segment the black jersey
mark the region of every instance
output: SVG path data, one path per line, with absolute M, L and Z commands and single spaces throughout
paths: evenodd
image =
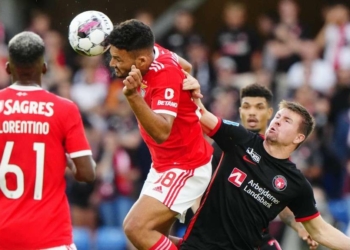
M 222 157 L 204 196 L 200 207 L 190 223 L 185 234 L 181 250 L 218 250 L 222 249 L 239 250 L 252 250 L 260 246 L 263 234 L 269 223 L 287 206 L 292 210 L 297 221 L 305 221 L 317 217 L 319 213 L 316 208 L 312 188 L 307 180 L 289 159 L 277 159 L 269 155 L 265 150 L 263 146 L 264 139 L 259 135 L 249 131 L 237 123 L 219 119 L 219 125 L 214 129 L 212 137 L 223 151 Z

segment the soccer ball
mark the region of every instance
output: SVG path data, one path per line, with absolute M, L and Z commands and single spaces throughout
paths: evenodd
M 106 42 L 106 38 L 111 32 L 114 26 L 108 16 L 101 12 L 97 11 L 86 11 L 77 15 L 71 22 L 69 28 L 69 41 L 72 48 L 78 53 L 82 55 L 90 56 L 94 56 L 102 54 L 108 50 L 109 46 Z

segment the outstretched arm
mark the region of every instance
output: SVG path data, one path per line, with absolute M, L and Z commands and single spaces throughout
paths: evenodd
M 313 239 L 323 245 L 331 249 L 336 250 L 349 250 L 350 248 L 350 238 L 345 235 L 337 229 L 332 226 L 326 222 L 325 222 L 321 216 L 316 217 L 316 218 L 303 222 L 302 223 L 307 231 L 308 231 Z
M 303 240 L 307 242 L 311 250 L 312 249 L 317 249 L 318 245 L 318 243 L 311 238 L 311 237 L 302 224 L 303 223 L 297 222 L 296 223 L 295 219 L 294 215 L 291 210 L 287 207 L 285 207 L 285 209 L 280 212 L 279 215 L 280 219 L 287 225 L 297 232 L 299 237 Z

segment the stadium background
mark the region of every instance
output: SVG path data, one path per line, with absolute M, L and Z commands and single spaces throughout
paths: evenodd
M 300 101 L 316 116 L 317 128 L 312 137 L 293 154 L 293 158 L 314 187 L 318 207 L 325 219 L 349 235 L 350 201 L 349 175 L 350 169 L 350 114 L 350 62 L 345 58 L 336 64 L 327 57 L 325 52 L 332 49 L 332 38 L 341 40 L 332 53 L 337 56 L 341 48 L 344 55 L 350 55 L 350 24 L 349 17 L 340 18 L 343 9 L 348 11 L 347 0 L 334 17 L 328 15 L 339 1 L 294 1 L 299 10 L 294 28 L 285 33 L 279 29 L 284 23 L 279 7 L 281 0 L 247 0 L 243 2 L 246 9 L 246 18 L 239 29 L 249 40 L 245 56 L 250 61 L 248 65 L 241 64 L 240 57 L 224 49 L 218 38 L 227 35 L 223 13 L 228 1 L 224 0 L 156 0 L 143 1 L 81 0 L 74 1 L 62 0 L 0 0 L 0 88 L 6 87 L 10 82 L 4 71 L 4 64 L 7 58 L 6 44 L 13 35 L 24 30 L 34 30 L 43 37 L 47 45 L 47 59 L 50 69 L 49 73 L 45 76 L 44 87 L 53 92 L 71 99 L 77 103 L 81 110 L 87 135 L 98 164 L 98 180 L 92 185 L 76 183 L 67 170 L 67 192 L 71 205 L 75 239 L 78 249 L 133 249 L 127 243 L 121 230 L 122 219 L 137 195 L 149 168 L 150 158 L 147 150 L 139 135 L 136 122 L 121 93 L 122 83 L 112 75 L 108 68 L 108 56 L 90 58 L 78 56 L 67 44 L 68 24 L 74 16 L 85 10 L 98 10 L 108 15 L 114 23 L 136 17 L 148 21 L 156 35 L 157 41 L 188 59 L 194 66 L 194 74 L 201 80 L 206 97 L 205 102 L 212 112 L 225 118 L 238 121 L 238 91 L 242 86 L 256 81 L 271 88 L 275 96 L 274 107 L 283 98 Z M 289 229 L 277 219 L 271 223 L 271 231 L 278 239 L 285 250 L 307 249 Z M 328 37 L 318 51 L 314 42 L 323 36 L 321 30 L 330 26 L 334 28 L 334 37 Z M 174 234 L 182 235 L 183 227 L 177 223 L 174 228 Z M 311 68 L 317 72 L 310 73 L 310 61 L 322 66 Z M 242 5 L 235 5 L 237 10 L 242 11 Z M 175 26 L 176 20 L 181 20 L 179 26 Z M 345 31 L 338 27 L 348 27 Z

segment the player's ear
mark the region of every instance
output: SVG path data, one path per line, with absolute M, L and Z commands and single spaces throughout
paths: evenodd
M 305 140 L 305 135 L 300 133 L 299 133 L 296 137 L 293 142 L 296 144 L 299 144 Z
M 268 120 L 270 120 L 273 114 L 273 108 L 271 107 L 269 108 L 268 109 Z
M 46 74 L 47 70 L 47 64 L 48 63 L 44 62 L 42 68 L 42 74 Z
M 10 75 L 11 75 L 11 71 L 9 62 L 6 62 L 5 69 L 6 67 L 6 72 Z
M 147 67 L 146 66 L 148 67 L 149 63 L 148 62 L 148 57 L 143 55 L 140 55 L 136 60 L 136 65 L 135 65 L 138 69 L 142 69 Z

